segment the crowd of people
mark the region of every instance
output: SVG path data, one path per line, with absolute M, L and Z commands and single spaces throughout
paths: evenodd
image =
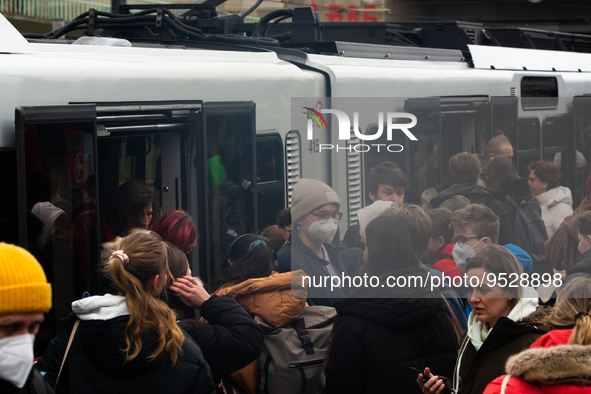
M 387 161 L 370 170 L 367 181 L 371 204 L 358 211 L 358 220 L 340 240 L 341 198 L 331 187 L 315 179 L 300 179 L 292 192 L 291 207 L 278 214 L 277 223 L 258 234 L 238 234 L 225 251 L 225 269 L 214 283 L 204 284 L 192 274 L 187 256 L 200 242 L 195 221 L 180 209 L 152 218 L 154 199 L 140 194 L 126 207 L 109 206 L 103 213 L 89 212 L 80 215 L 78 223 L 101 220 L 102 249 L 96 263 L 106 279 L 108 293 L 90 295 L 74 302 L 65 324 L 33 364 L 34 337 L 52 302 L 51 287 L 41 265 L 31 253 L 19 247 L 0 243 L 0 392 L 5 393 L 338 393 L 591 393 L 591 199 L 584 200 L 574 212 L 570 190 L 560 185 L 560 171 L 554 162 L 531 162 L 528 179 L 520 178 L 511 160 L 512 152 L 503 139 L 494 139 L 483 157 L 459 152 L 449 160 L 449 172 L 455 184 L 439 193 L 424 194 L 421 206 L 404 202 L 409 183 L 402 169 Z M 415 278 L 414 283 L 390 286 L 392 278 Z M 130 182 L 129 186 L 144 191 L 140 184 Z

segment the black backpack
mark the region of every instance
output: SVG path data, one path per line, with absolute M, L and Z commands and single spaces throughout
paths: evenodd
M 536 203 L 533 198 L 530 200 L 523 200 L 519 204 L 511 195 L 506 195 L 507 201 L 516 208 L 515 220 L 513 224 L 513 228 L 515 244 L 528 253 L 532 259 L 535 265 L 536 263 L 545 262 L 544 244 L 548 239 L 547 231 L 545 224 L 536 208 Z

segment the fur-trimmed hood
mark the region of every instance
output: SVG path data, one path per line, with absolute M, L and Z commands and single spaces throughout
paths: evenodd
M 506 370 L 508 374 L 519 377 L 527 382 L 543 384 L 574 384 L 587 386 L 591 386 L 591 347 L 583 345 L 560 345 L 548 348 L 535 348 L 524 351 L 509 358 L 506 365 Z

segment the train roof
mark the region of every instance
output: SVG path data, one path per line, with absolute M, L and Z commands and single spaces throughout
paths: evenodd
M 482 24 L 454 21 L 432 22 L 328 22 L 320 22 L 317 13 L 310 7 L 274 10 L 256 23 L 244 23 L 240 15 L 219 17 L 212 4 L 186 5 L 125 5 L 120 7 L 120 15 L 90 10 L 56 31 L 42 35 L 18 33 L 5 18 L 0 15 L 0 34 L 4 38 L 0 44 L 0 53 L 34 53 L 41 48 L 43 52 L 109 53 L 115 51 L 120 55 L 126 51 L 106 46 L 100 49 L 95 46 L 110 45 L 114 42 L 101 42 L 100 38 L 109 37 L 121 41 L 114 44 L 144 48 L 143 53 L 158 56 L 158 50 L 167 49 L 202 50 L 202 58 L 234 59 L 266 61 L 277 58 L 305 66 L 311 62 L 327 64 L 364 64 L 362 60 L 354 61 L 344 59 L 374 59 L 411 61 L 414 67 L 423 64 L 433 68 L 433 63 L 461 63 L 476 69 L 517 70 L 552 72 L 591 72 L 591 36 L 515 28 L 485 28 Z M 79 37 L 93 37 L 100 30 L 100 37 L 85 40 L 95 48 L 84 49 L 82 44 L 70 50 L 34 45 L 47 43 L 69 45 L 80 43 Z M 73 36 L 66 35 L 84 30 L 84 34 Z M 292 23 L 277 23 L 290 18 Z

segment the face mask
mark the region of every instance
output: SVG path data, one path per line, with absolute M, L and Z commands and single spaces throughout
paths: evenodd
M 317 221 L 312 223 L 306 232 L 308 233 L 310 237 L 318 242 L 323 243 L 330 243 L 333 239 L 337 231 L 338 227 L 338 221 L 333 219 L 329 219 L 326 223 L 322 224 Z M 306 217 L 306 219 L 311 220 Z M 306 228 L 302 226 L 305 229 Z
M 35 336 L 31 334 L 12 336 L 0 339 L 0 378 L 1 378 L 13 384 L 20 389 L 24 387 L 34 363 L 33 345 Z
M 458 267 L 467 267 L 467 259 L 474 257 L 475 255 L 474 247 L 478 245 L 484 238 L 484 237 L 480 240 L 472 247 L 466 244 L 460 246 L 457 244 L 455 245 L 453 250 L 452 255 Z

